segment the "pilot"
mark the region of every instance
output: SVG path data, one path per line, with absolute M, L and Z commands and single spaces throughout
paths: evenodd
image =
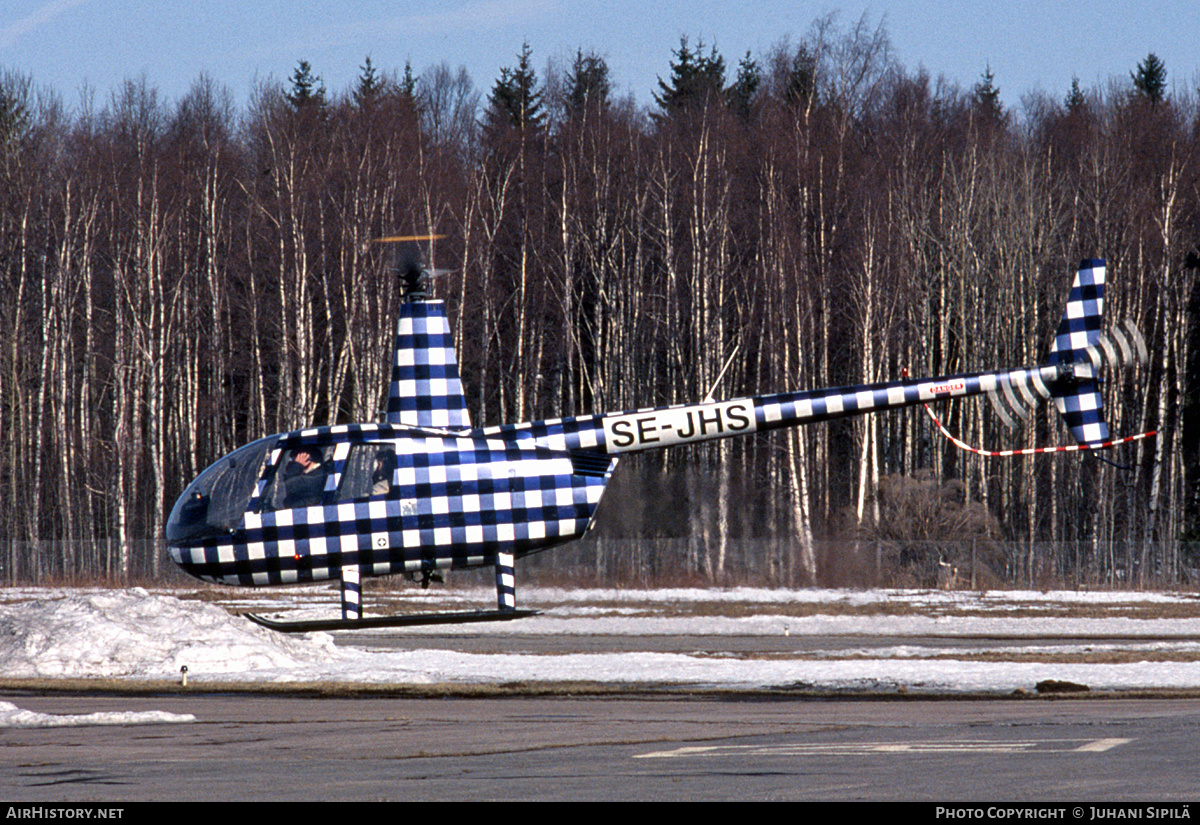
M 286 508 L 313 506 L 320 503 L 328 473 L 323 464 L 323 456 L 320 447 L 304 445 L 296 448 L 293 455 L 293 461 L 285 473 L 285 492 L 282 506 Z
M 396 467 L 396 456 L 393 449 L 381 449 L 375 455 L 375 470 L 372 477 L 372 495 L 382 495 L 390 492 L 393 473 Z

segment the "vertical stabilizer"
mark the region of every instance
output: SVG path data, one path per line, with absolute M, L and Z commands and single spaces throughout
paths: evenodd
M 1071 290 L 1065 311 L 1058 327 L 1048 362 L 1060 368 L 1059 378 L 1048 387 L 1060 413 L 1077 442 L 1087 445 L 1110 441 L 1110 432 L 1104 417 L 1095 366 L 1087 351 L 1099 341 L 1103 316 L 1106 264 L 1103 259 L 1082 260 Z
M 452 339 L 442 300 L 421 300 L 402 303 L 395 341 L 392 373 L 386 417 L 386 423 L 445 429 L 469 429 L 471 425 L 466 407 Z

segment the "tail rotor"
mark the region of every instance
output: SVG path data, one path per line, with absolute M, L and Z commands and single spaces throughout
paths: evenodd
M 1114 371 L 1127 364 L 1144 364 L 1148 362 L 1148 351 L 1142 334 L 1129 319 L 1124 319 L 1121 323 L 1107 333 L 1102 333 L 1098 338 L 1096 344 L 1085 350 L 1094 370 L 1099 371 L 1104 364 Z
M 1051 393 L 1038 372 L 1021 371 L 1028 374 L 1020 374 L 1002 377 L 998 380 L 996 389 L 989 392 L 988 397 L 997 415 L 1009 429 L 1015 429 L 1021 426 L 1021 422 L 1027 420 L 1033 407 L 1038 403 L 1038 397 L 1049 398 Z
M 1076 442 L 1073 446 L 1036 448 L 1024 450 L 986 451 L 966 445 L 946 431 L 926 405 L 927 410 L 940 431 L 959 447 L 981 455 L 1003 456 L 1050 452 L 1102 449 L 1152 436 L 1152 432 L 1116 439 L 1112 438 L 1105 418 L 1099 387 L 1101 370 L 1106 367 L 1113 372 L 1127 364 L 1146 363 L 1149 358 L 1145 340 L 1134 324 L 1127 319 L 1106 332 L 1102 332 L 1106 263 L 1102 258 L 1081 261 L 1046 364 L 1041 367 L 995 374 L 995 387 L 987 393 L 997 416 L 1011 429 L 1027 418 L 1039 399 L 1052 398 Z

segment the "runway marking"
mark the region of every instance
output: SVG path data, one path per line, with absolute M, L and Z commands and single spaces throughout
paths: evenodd
M 1061 753 L 1094 753 L 1107 751 L 1133 741 L 1120 738 L 1094 739 L 1025 740 L 1021 741 L 958 740 L 816 744 L 794 743 L 767 745 L 688 746 L 673 750 L 636 754 L 633 758 L 674 758 L 704 756 L 729 756 L 740 755 L 773 757 L 792 756 L 812 757 L 821 756 L 851 756 L 875 754 L 970 754 Z
M 1115 738 L 1111 739 L 1105 739 L 1095 740 L 1075 750 L 1081 752 L 1103 752 L 1127 743 L 1132 741 L 1128 739 Z

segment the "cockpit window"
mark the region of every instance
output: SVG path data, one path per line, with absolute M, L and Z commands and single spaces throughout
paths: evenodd
M 326 456 L 327 449 L 314 445 L 300 445 L 286 452 L 265 486 L 260 504 L 262 512 L 318 505 L 322 501 L 327 480 L 333 468 L 334 461 Z
M 343 469 L 338 494 L 338 501 L 346 501 L 387 494 L 392 488 L 393 478 L 397 464 L 394 444 L 385 442 L 362 444 L 352 447 Z
M 214 463 L 196 478 L 176 503 L 168 520 L 166 531 L 168 543 L 180 543 L 227 535 L 239 526 L 261 475 L 267 458 L 277 439 L 273 437 L 254 442 L 239 449 Z

